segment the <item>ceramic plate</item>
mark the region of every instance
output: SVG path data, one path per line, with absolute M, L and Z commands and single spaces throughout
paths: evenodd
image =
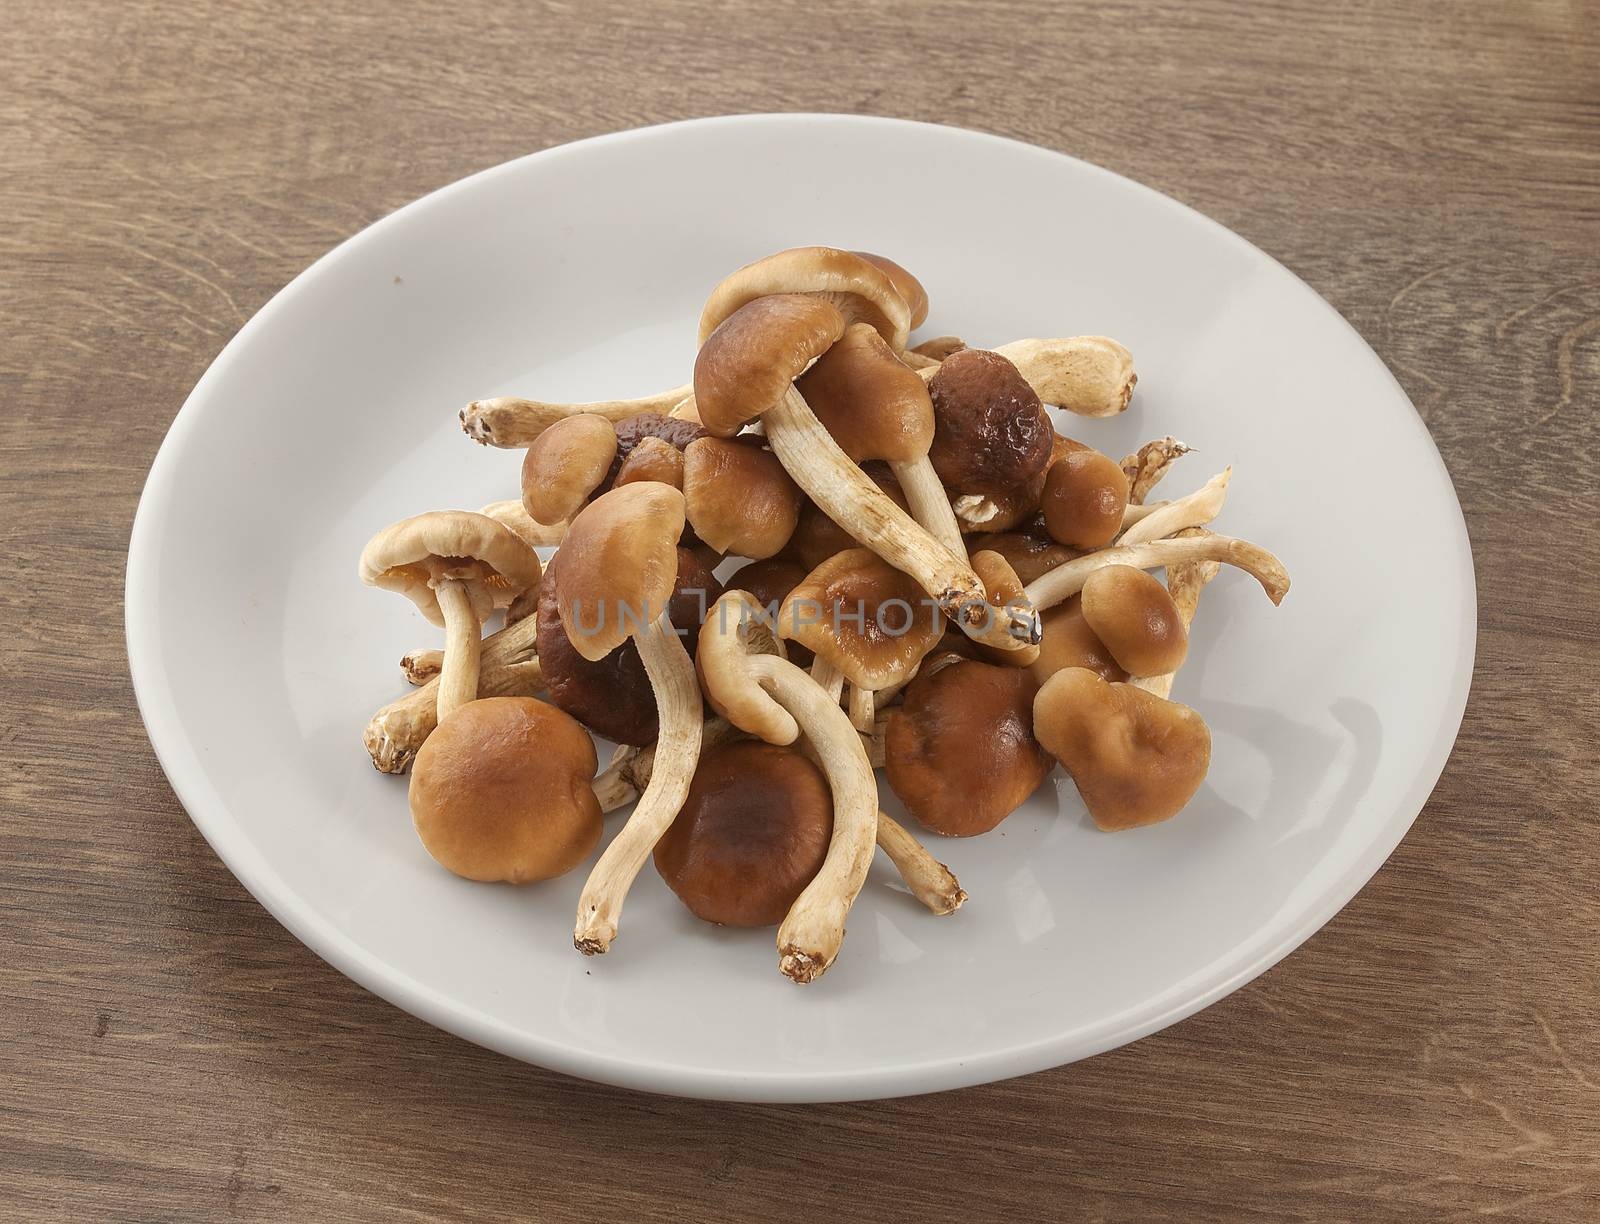
M 245 886 L 312 950 L 385 999 L 474 1042 L 569 1073 L 655 1091 L 756 1101 L 868 1098 L 948 1089 L 1050 1067 L 1125 1043 L 1184 1017 L 1260 974 L 1324 924 L 1382 864 L 1423 805 L 1445 762 L 1465 704 L 1475 645 L 1474 581 L 1465 527 L 1444 466 L 1405 394 L 1361 338 L 1307 286 L 1247 242 L 1165 196 L 1069 157 L 975 132 L 877 119 L 806 115 L 724 117 L 627 132 L 549 150 L 470 177 L 400 210 L 321 258 L 241 329 L 189 396 L 154 462 L 132 534 L 126 592 L 129 653 L 138 700 L 159 758 L 192 820 Z M 1247 576 L 1228 570 L 1206 591 L 1175 697 L 1201 710 L 1215 736 L 1211 775 L 1187 810 L 1166 825 L 1112 835 L 1097 832 L 1059 774 L 991 836 L 934 844 L 972 896 L 952 918 L 922 913 L 880 861 L 852 914 L 843 953 L 822 981 L 801 989 L 778 974 L 771 932 L 729 932 L 694 921 L 647 866 L 633 891 L 611 954 L 584 959 L 569 942 L 583 870 L 529 889 L 468 884 L 434 865 L 411 831 L 404 780 L 375 774 L 360 741 L 369 714 L 405 690 L 395 661 L 439 638 L 402 597 L 360 586 L 355 562 L 368 535 L 400 516 L 516 496 L 519 454 L 478 448 L 459 429 L 456 410 L 470 398 L 513 393 L 578 400 L 642 394 L 686 380 L 702 299 L 722 274 L 771 250 L 809 242 L 884 252 L 918 273 L 934 303 L 924 336 L 953 332 L 980 346 L 1026 336 L 1107 333 L 1133 350 L 1140 378 L 1132 409 L 1113 421 L 1072 421 L 1073 433 L 1114 455 L 1169 432 L 1194 445 L 1162 490 L 1181 493 L 1229 463 L 1236 472 L 1220 529 L 1264 543 L 1286 561 L 1295 585 L 1279 610 Z

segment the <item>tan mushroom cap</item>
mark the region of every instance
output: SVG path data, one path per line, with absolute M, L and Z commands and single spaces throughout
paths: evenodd
M 683 486 L 688 521 L 697 536 L 717 552 L 739 554 L 757 560 L 774 556 L 788 544 L 797 524 L 803 497 L 800 491 L 773 453 L 741 442 L 710 437 L 692 441 L 683 453 Z
M 702 624 L 696 654 L 696 665 L 702 688 L 713 709 L 734 726 L 775 746 L 792 744 L 801 734 L 796 719 L 757 682 L 743 662 L 752 655 L 786 656 L 784 647 L 761 605 L 745 590 L 729 590 L 719 599 Z
M 909 462 L 925 457 L 934 437 L 934 410 L 926 383 L 899 359 L 877 331 L 865 324 L 852 324 L 795 384 L 815 414 L 848 456 L 857 463 L 874 459 Z
M 806 294 L 834 304 L 849 322 L 866 322 L 880 332 L 896 351 L 904 349 L 910 330 L 910 309 L 892 277 L 883 267 L 853 252 L 827 247 L 798 247 L 776 253 L 737 270 L 715 288 L 703 310 L 697 335 L 702 346 L 717 327 L 747 304 L 759 298 L 775 295 Z
M 694 368 L 696 404 L 702 426 L 713 435 L 729 437 L 777 403 L 807 366 L 841 337 L 846 324 L 844 316 L 825 299 L 788 294 L 758 298 L 729 316 L 701 345 Z
M 602 829 L 601 810 L 591 784 L 597 763 L 594 741 L 573 719 L 551 706 L 529 697 L 497 697 L 468 702 L 442 721 L 416 754 L 409 790 L 414 826 L 431 856 L 454 873 L 472 880 L 523 883 L 556 877 L 579 865 L 597 845 Z
M 842 551 L 818 565 L 786 598 L 779 612 L 778 635 L 800 643 L 833 665 L 859 690 L 874 691 L 906 682 L 926 655 L 939 642 L 944 630 L 943 619 L 919 585 L 866 548 Z
M 1117 830 L 1151 824 L 1170 818 L 1184 807 L 1202 783 L 1210 765 L 1211 733 L 1198 712 L 1129 684 L 1109 683 L 1087 670 L 1072 667 L 1057 673 L 1040 689 L 1034 703 L 1034 735 L 1071 775 L 1092 818 L 1102 830 Z
M 618 448 L 614 424 L 603 416 L 583 413 L 554 423 L 534 440 L 525 454 L 521 473 L 522 505 L 536 522 L 548 523 L 564 522 L 577 512 L 606 477 Z
M 925 288 L 917 278 L 901 265 L 887 257 L 864 251 L 852 252 L 876 266 L 887 275 L 907 305 L 909 313 L 908 328 L 914 331 L 926 321 L 929 309 L 929 299 Z
M 1040 614 L 1043 635 L 1038 656 L 1029 667 L 1035 678 L 1042 685 L 1058 672 L 1068 668 L 1084 668 L 1111 682 L 1127 681 L 1129 675 L 1116 661 L 1106 646 L 1085 621 L 1080 596 L 1075 594 L 1062 603 L 1047 609 Z
M 1040 505 L 1048 533 L 1058 542 L 1078 549 L 1099 549 L 1119 535 L 1129 499 L 1129 480 L 1123 469 L 1108 456 L 1094 449 L 1080 444 L 1053 462 L 1046 477 Z
M 685 453 L 663 438 L 651 436 L 640 440 L 618 467 L 613 483 L 613 487 L 643 481 L 654 481 L 682 489 L 684 482 Z
M 431 582 L 439 578 L 459 579 L 467 584 L 480 620 L 495 606 L 506 606 L 520 593 L 539 584 L 542 569 L 537 552 L 508 527 L 490 517 L 474 512 L 450 510 L 430 512 L 399 521 L 375 535 L 362 551 L 358 573 L 365 584 L 406 594 L 433 625 L 442 627 L 446 624 Z
M 1134 677 L 1165 675 L 1177 671 L 1186 659 L 1188 639 L 1182 616 L 1166 586 L 1146 571 L 1129 566 L 1113 565 L 1094 571 L 1086 581 L 1080 596 L 1084 622 L 1104 644 L 1119 666 Z
M 574 650 L 590 661 L 598 661 L 663 614 L 673 593 L 678 561 L 677 543 L 686 521 L 683 493 L 664 484 L 645 482 L 616 487 L 589 504 L 571 521 L 553 580 L 561 621 Z

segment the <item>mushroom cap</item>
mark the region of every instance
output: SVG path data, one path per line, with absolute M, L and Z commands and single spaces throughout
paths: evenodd
M 561 562 L 548 585 L 553 587 L 566 633 L 579 654 L 590 661 L 599 660 L 662 614 L 674 589 L 679 554 L 678 543 L 686 520 L 683 493 L 666 485 L 648 481 L 614 488 L 586 506 L 572 521 L 559 554 Z
M 926 382 L 900 360 L 878 332 L 866 324 L 853 324 L 795 383 L 813 412 L 853 462 L 875 459 L 910 462 L 926 455 L 934 437 L 934 410 Z
M 1167 587 L 1147 571 L 1124 565 L 1113 565 L 1092 571 L 1080 594 L 1083 619 L 1123 670 L 1135 677 L 1167 675 L 1178 670 L 1186 659 L 1188 639 L 1182 617 Z
M 786 393 L 791 383 L 841 336 L 847 322 L 838 309 L 822 298 L 795 294 L 759 297 L 730 314 L 702 343 L 695 362 L 694 383 L 697 410 L 704 428 L 715 436 L 730 437 L 777 403 Z
M 865 548 L 850 548 L 819 564 L 785 599 L 779 613 L 778 632 L 785 639 L 797 641 L 835 666 L 857 688 L 874 691 L 905 682 L 944 633 L 944 622 L 933 602 L 913 579 Z
M 1129 497 L 1128 476 L 1115 461 L 1101 452 L 1079 444 L 1052 464 L 1046 477 L 1040 505 L 1047 531 L 1057 542 L 1085 550 L 1097 549 L 1107 544 L 1119 534 Z
M 425 513 L 400 521 L 382 530 L 369 541 L 360 557 L 359 574 L 365 584 L 404 593 L 433 625 L 442 627 L 445 622 L 431 583 L 437 578 L 456 578 L 467 582 L 481 620 L 492 606 L 508 605 L 520 592 L 540 584 L 541 566 L 537 552 L 511 529 L 487 515 L 466 511 L 450 510 Z
M 692 913 L 706 921 L 738 928 L 778 925 L 824 863 L 832 832 L 832 800 L 828 783 L 816 766 L 797 752 L 765 743 L 739 741 L 714 748 L 701 756 L 681 811 L 653 850 L 655 866 L 661 877 Z
M 540 434 L 525 453 L 521 471 L 521 487 L 523 506 L 535 521 L 546 523 L 562 522 L 573 516 L 605 480 L 617 451 L 617 437 L 612 422 L 602 416 L 587 413 L 561 419 Z
M 703 690 L 711 707 L 731 724 L 772 744 L 786 745 L 794 742 L 800 734 L 796 719 L 757 682 L 748 669 L 747 660 L 752 655 L 771 655 L 784 659 L 785 651 L 767 614 L 746 591 L 732 589 L 716 602 L 701 627 L 696 662 Z
M 1094 822 L 1103 830 L 1117 830 L 1160 822 L 1176 814 L 1197 791 L 1209 768 L 1211 741 L 1209 730 L 1200 715 L 1189 707 L 1162 698 L 1130 684 L 1109 683 L 1085 669 L 1071 668 L 1058 672 L 1040 688 L 1034 702 L 1034 732 L 1042 744 L 1069 772 Z
M 681 452 L 697 438 L 708 436 L 707 432 L 698 422 L 652 412 L 645 412 L 628 417 L 616 423 L 617 452 L 602 488 L 609 489 L 614 485 L 625 462 L 631 457 L 633 450 L 647 439 L 654 438 L 666 443 Z
M 1048 775 L 1054 764 L 1032 732 L 1033 706 L 1037 686 L 1028 671 L 964 659 L 919 675 L 905 690 L 904 704 L 891 712 L 886 733 L 886 773 L 890 786 L 916 820 L 931 831 L 952 836 L 971 836 L 992 830 L 1022 803 Z
M 640 439 L 628 456 L 617 468 L 611 487 L 642 481 L 655 481 L 681 490 L 683 486 L 684 458 L 683 452 L 662 438 L 653 436 Z
M 864 251 L 854 251 L 853 253 L 873 264 L 886 274 L 907 305 L 909 314 L 908 327 L 913 330 L 921 326 L 926 320 L 929 308 L 929 300 L 925 288 L 917 278 L 901 265 L 887 257 Z
M 970 548 L 997 552 L 1009 562 L 1019 579 L 1026 585 L 1053 569 L 1081 555 L 1079 551 L 1055 542 L 1043 528 L 1042 520 L 1032 520 L 1016 531 L 969 536 L 967 541 Z
M 773 556 L 787 545 L 797 524 L 803 494 L 774 454 L 756 446 L 707 436 L 690 443 L 684 452 L 683 486 L 688 520 L 696 535 L 715 550 L 760 559 Z
M 1058 672 L 1068 668 L 1084 668 L 1113 683 L 1128 680 L 1128 674 L 1117 662 L 1105 645 L 1086 622 L 1079 594 L 1075 594 L 1061 603 L 1040 612 L 1043 634 L 1038 657 L 1030 666 L 1031 673 L 1041 685 Z
M 937 424 L 929 456 L 938 475 L 948 487 L 974 493 L 998 493 L 1021 486 L 1044 470 L 1050 461 L 1055 431 L 1038 395 L 1008 359 L 994 352 L 966 348 L 945 359 L 928 383 Z
M 858 546 L 855 538 L 812 501 L 806 499 L 802 504 L 798 521 L 787 550 L 788 554 L 794 556 L 809 570 L 840 552 Z M 887 468 L 877 464 L 864 465 L 867 474 L 897 506 L 909 513 L 909 507 L 904 492 Z
M 645 745 L 657 740 L 658 714 L 654 690 L 636 645 L 630 640 L 597 662 L 587 659 L 575 649 L 564 627 L 555 589 L 568 554 L 564 548 L 552 558 L 537 602 L 536 647 L 549 700 L 599 735 L 619 743 Z M 673 595 L 668 604 L 669 615 L 690 653 L 694 652 L 702 617 L 723 592 L 710 568 L 691 549 L 679 547 Z
M 572 718 L 548 704 L 529 697 L 494 697 L 468 702 L 446 717 L 418 750 L 411 774 L 409 797 L 415 827 L 430 856 L 455 874 L 474 880 L 522 883 L 557 877 L 583 862 L 598 842 L 602 827 L 601 811 L 592 786 L 597 763 L 594 741 Z
M 834 248 L 817 246 L 793 248 L 765 257 L 734 272 L 715 288 L 703 310 L 697 335 L 702 346 L 714 330 L 745 305 L 762 297 L 777 295 L 810 295 L 834 305 L 848 322 L 866 322 L 880 332 L 896 351 L 904 349 L 910 328 L 910 308 L 891 275 L 883 267 L 855 253 Z

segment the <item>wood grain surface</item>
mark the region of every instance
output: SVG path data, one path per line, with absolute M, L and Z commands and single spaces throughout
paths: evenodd
M 5 0 L 0 13 L 0 892 L 0 1218 L 7 1221 L 790 1220 L 1600 1218 L 1600 835 L 1595 814 L 1600 572 L 1600 11 L 1594 3 L 1203 2 L 1188 4 L 497 3 L 463 0 L 446 7 Z M 686 116 L 782 108 L 890 114 L 990 130 L 1073 153 L 1155 186 L 1217 218 L 1289 265 L 1354 323 L 1401 379 L 1438 442 L 1466 509 L 1478 571 L 1481 625 L 1475 689 L 1453 760 L 1411 835 L 1363 893 L 1326 929 L 1264 978 L 1170 1031 L 1074 1067 L 938 1097 L 830 1107 L 758 1107 L 675 1101 L 594 1086 L 509 1061 L 434 1030 L 353 986 L 294 940 L 234 881 L 181 812 L 144 738 L 126 673 L 120 597 L 128 529 L 148 464 L 185 394 L 237 327 L 314 257 L 407 200 L 482 167 L 578 137 Z

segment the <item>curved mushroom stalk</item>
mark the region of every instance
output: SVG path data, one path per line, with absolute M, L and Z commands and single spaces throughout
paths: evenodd
M 611 762 L 595 779 L 593 786 L 603 812 L 608 813 L 615 811 L 634 801 L 648 785 L 654 767 L 656 744 L 643 746 L 623 745 L 618 748 Z M 704 753 L 743 736 L 743 732 L 720 717 L 705 719 L 702 726 L 700 750 Z
M 1194 561 L 1226 562 L 1254 576 L 1275 605 L 1280 603 L 1290 587 L 1289 577 L 1282 563 L 1268 551 L 1247 541 L 1219 535 L 1206 534 L 1198 537 L 1157 540 L 1126 547 L 1110 547 L 1065 563 L 1043 575 L 1027 587 L 1027 595 L 1036 609 L 1049 609 L 1080 591 L 1089 574 L 1104 566 L 1121 565 L 1150 569 Z
M 588 878 L 579 902 L 573 942 L 579 951 L 589 955 L 605 953 L 615 937 L 622 904 L 636 876 L 681 807 L 692 779 L 701 746 L 702 708 L 694 665 L 665 613 L 634 638 L 656 696 L 660 725 L 649 781 L 624 827 L 608 846 Z
M 666 391 L 638 398 L 578 403 L 555 403 L 511 397 L 498 397 L 470 402 L 459 414 L 463 432 L 481 444 L 504 448 L 528 447 L 549 427 L 568 417 L 588 414 L 601 416 L 614 423 L 644 412 L 669 413 L 692 392 L 692 386 L 684 385 Z
M 1212 559 L 1169 566 L 1167 573 L 1167 587 L 1185 632 L 1191 627 L 1202 591 L 1220 571 L 1220 564 Z M 1170 672 L 1165 674 L 1131 680 L 1132 684 L 1162 698 L 1169 698 L 1177 672 Z M 1205 534 L 1201 528 L 1188 529 L 1182 538 L 1200 537 Z
M 1113 340 L 1095 335 L 1044 339 L 1020 339 L 991 350 L 1009 359 L 1042 400 L 1078 415 L 1099 418 L 1117 415 L 1127 408 L 1137 380 L 1130 352 Z M 929 379 L 937 372 L 938 364 L 920 367 L 917 372 Z
M 439 677 L 438 702 L 440 720 L 477 697 L 480 672 L 482 624 L 468 585 L 461 580 L 446 578 L 433 583 L 440 611 L 445 621 L 446 639 Z
M 1120 465 L 1129 480 L 1129 504 L 1144 503 L 1150 492 L 1164 477 L 1175 460 L 1193 451 L 1191 447 L 1169 435 L 1144 444 L 1139 450 L 1123 458 Z
M 1225 502 L 1232 471 L 1231 465 L 1210 479 L 1204 486 L 1190 494 L 1156 506 L 1125 529 L 1115 543 L 1120 546 L 1130 546 L 1171 536 L 1185 529 L 1200 527 L 1213 521 L 1220 512 Z M 1128 516 L 1125 510 L 1124 523 Z
M 966 902 L 968 895 L 948 868 L 937 860 L 901 825 L 880 810 L 877 815 L 877 846 L 889 857 L 914 897 L 937 916 L 952 914 Z

